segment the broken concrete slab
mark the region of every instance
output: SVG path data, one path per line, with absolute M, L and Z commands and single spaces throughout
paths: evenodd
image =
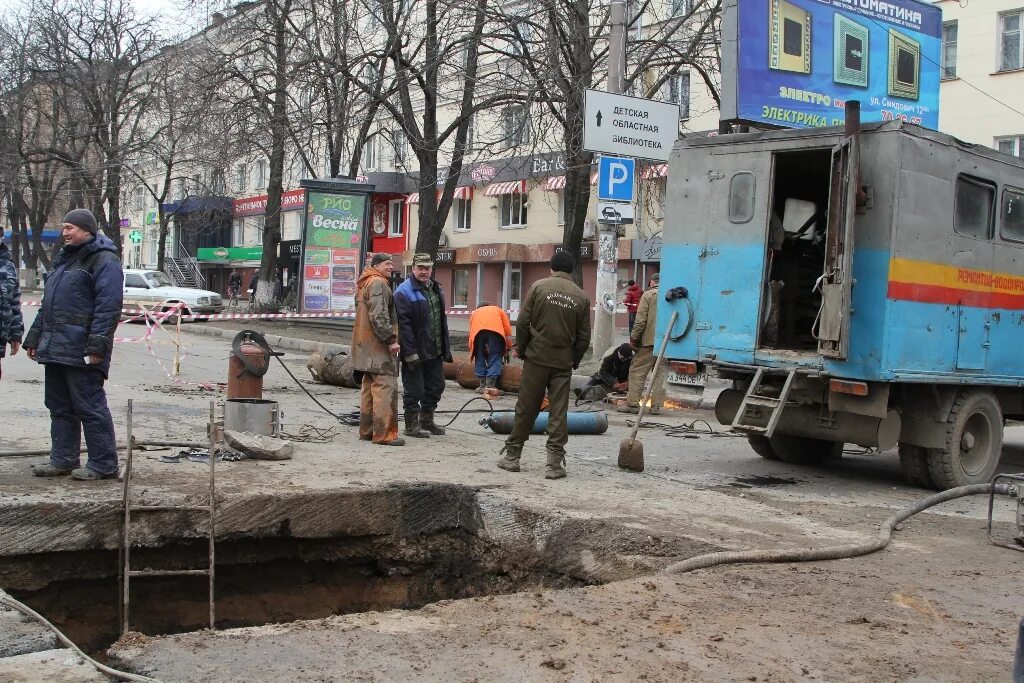
M 97 670 L 93 665 L 81 659 L 71 649 L 52 649 L 0 659 L 0 680 L 10 683 L 108 683 L 111 679 Z
M 292 459 L 294 448 L 290 441 L 252 433 L 229 430 L 224 430 L 224 441 L 232 448 L 245 454 L 249 459 L 274 461 Z
M 34 652 L 55 649 L 58 645 L 58 641 L 53 632 L 41 624 L 4 605 L 0 605 L 0 658 L 16 656 Z M 0 589 L 0 598 L 9 595 Z

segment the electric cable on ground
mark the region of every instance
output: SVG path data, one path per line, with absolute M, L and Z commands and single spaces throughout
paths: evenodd
M 158 679 L 129 673 L 117 670 L 107 666 L 91 658 L 68 638 L 55 626 L 39 614 L 26 605 L 7 595 L 0 595 L 0 603 L 17 611 L 26 616 L 35 620 L 53 632 L 62 643 L 74 651 L 77 656 L 94 666 L 100 672 L 120 680 L 144 683 L 161 683 Z
M 697 556 L 670 565 L 661 571 L 668 573 L 680 573 L 727 564 L 804 562 L 850 558 L 868 554 L 884 549 L 891 540 L 893 531 L 897 525 L 920 512 L 941 503 L 971 495 L 991 494 L 994 484 L 986 483 L 957 487 L 931 495 L 899 510 L 886 519 L 879 529 L 877 539 L 858 543 L 809 548 L 715 552 Z M 1001 495 L 1009 495 L 1009 485 L 1001 484 L 994 490 Z

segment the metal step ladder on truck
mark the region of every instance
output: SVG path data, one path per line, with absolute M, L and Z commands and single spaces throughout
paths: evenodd
M 775 131 L 680 140 L 670 159 L 662 257 L 662 308 L 681 310 L 676 330 L 658 330 L 671 336 L 666 358 L 677 372 L 708 372 L 733 383 L 716 401 L 716 418 L 747 436 L 752 449 L 762 457 L 800 464 L 820 463 L 841 454 L 844 442 L 884 450 L 897 447 L 902 468 L 910 484 L 941 489 L 989 481 L 998 467 L 1005 420 L 1024 418 L 1024 160 L 899 121 L 863 126 L 849 119 L 847 127 Z

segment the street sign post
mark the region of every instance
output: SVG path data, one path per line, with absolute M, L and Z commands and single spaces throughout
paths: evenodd
M 598 171 L 598 199 L 602 201 L 611 201 L 632 202 L 634 198 L 635 159 L 603 156 L 599 160 Z
M 585 97 L 584 149 L 595 152 L 660 161 L 668 161 L 674 142 L 678 138 L 679 108 L 677 104 L 656 101 L 593 90 L 586 90 Z
M 634 221 L 634 209 L 633 204 L 609 202 L 598 202 L 597 213 L 599 223 L 605 223 L 619 225 L 632 224 Z

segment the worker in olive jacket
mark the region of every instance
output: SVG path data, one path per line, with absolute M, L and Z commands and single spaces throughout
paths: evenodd
M 658 297 L 660 274 L 654 273 L 650 279 L 650 288 L 642 295 L 638 309 L 636 319 L 630 335 L 630 345 L 636 350 L 630 367 L 628 392 L 626 405 L 618 407 L 618 412 L 629 413 L 638 413 L 640 401 L 648 375 L 652 373 L 656 360 L 654 351 Z M 667 365 L 663 362 L 651 381 L 653 381 L 650 414 L 659 414 L 666 398 L 665 384 L 667 375 Z
M 572 280 L 573 260 L 567 252 L 559 251 L 550 259 L 551 276 L 532 285 L 517 319 L 517 332 L 513 354 L 525 360 L 512 431 L 506 441 L 497 467 L 518 473 L 522 448 L 531 433 L 546 391 L 549 401 L 546 479 L 565 478 L 565 445 L 569 439 L 567 418 L 572 370 L 578 367 L 590 343 L 590 300 Z

